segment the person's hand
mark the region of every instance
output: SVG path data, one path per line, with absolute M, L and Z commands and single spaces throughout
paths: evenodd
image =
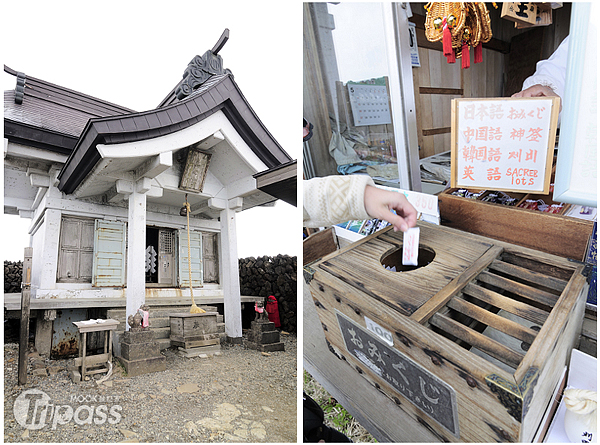
M 513 94 L 511 97 L 516 98 L 539 97 L 560 97 L 555 93 L 553 89 L 545 85 L 535 84 L 528 88 L 519 92 Z M 560 110 L 562 107 L 562 99 L 561 101 Z
M 391 191 L 383 190 L 368 184 L 365 189 L 364 202 L 367 213 L 373 218 L 383 219 L 394 226 L 394 231 L 400 231 L 405 232 L 410 228 L 416 226 L 417 218 L 417 211 L 408 201 L 403 193 Z M 392 213 L 391 210 L 395 210 L 396 214 Z

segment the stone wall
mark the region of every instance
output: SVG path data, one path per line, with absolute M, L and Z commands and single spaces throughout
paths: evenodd
M 246 295 L 264 297 L 274 295 L 277 299 L 282 330 L 289 332 L 297 332 L 297 258 L 286 255 L 278 255 L 274 257 L 264 256 L 256 258 L 252 257 L 239 259 L 239 267 L 241 294 Z M 4 293 L 21 293 L 22 261 L 16 262 L 4 261 Z
M 4 293 L 21 293 L 22 275 L 22 269 L 23 265 L 22 261 L 14 262 L 8 261 L 4 261 Z
M 242 295 L 265 297 L 272 295 L 277 299 L 282 331 L 296 332 L 297 328 L 297 256 L 279 255 L 274 257 L 267 256 L 243 258 L 239 259 L 240 288 Z

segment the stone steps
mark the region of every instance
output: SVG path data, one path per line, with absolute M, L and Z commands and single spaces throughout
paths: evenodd
M 151 307 L 150 310 L 149 319 L 151 320 L 155 318 L 166 318 L 168 319 L 170 315 L 174 313 L 189 312 L 190 305 L 184 306 L 166 306 Z M 107 312 L 107 317 L 119 320 L 123 319 L 124 321 L 126 318 L 126 313 L 125 309 L 108 309 Z M 208 312 L 217 312 L 217 308 L 213 306 L 202 306 L 200 307 Z
M 151 331 L 155 332 L 154 333 L 154 338 L 157 339 L 167 338 L 167 340 L 170 336 L 170 325 L 169 327 L 165 327 L 157 328 L 158 327 L 152 328 L 151 326 Z
M 150 307 L 149 322 L 150 329 L 153 331 L 155 340 L 159 343 L 160 350 L 168 349 L 171 345 L 170 338 L 170 320 L 169 316 L 174 313 L 189 312 L 190 305 L 166 305 L 164 306 L 156 306 Z M 119 321 L 119 327 L 113 336 L 113 349 L 116 356 L 120 355 L 120 348 L 119 339 L 123 334 L 127 325 L 126 314 L 126 310 L 121 308 L 107 309 L 107 317 Z M 224 316 L 219 314 L 217 317 L 217 331 L 221 337 L 225 337 L 225 329 Z M 213 306 L 203 305 L 200 307 L 208 312 L 217 312 L 217 307 Z
M 243 342 L 244 346 L 250 349 L 255 349 L 263 352 L 284 351 L 285 349 L 284 343 L 280 339 L 280 332 L 275 329 L 275 323 L 261 319 L 260 320 L 256 320 L 251 323 L 251 329 L 248 333 L 247 338 L 244 338 Z
M 149 321 L 149 325 L 151 329 L 156 328 L 160 328 L 169 327 L 170 325 L 170 320 L 167 316 L 163 318 L 150 318 Z
M 155 339 L 159 344 L 159 349 L 162 350 L 167 349 L 171 347 L 171 342 L 169 338 L 158 338 L 160 339 Z

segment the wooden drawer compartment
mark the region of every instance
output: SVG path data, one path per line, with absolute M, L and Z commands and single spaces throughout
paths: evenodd
M 588 285 L 582 273 L 583 265 L 560 257 L 444 227 L 421 223 L 420 266 L 393 273 L 383 266 L 397 263 L 402 251 L 402 234 L 385 229 L 306 267 L 305 276 L 330 349 L 340 360 L 340 366 L 349 366 L 397 404 L 398 412 L 388 415 L 407 416 L 420 427 L 434 433 L 440 441 L 463 442 L 528 442 L 532 440 L 581 330 Z M 352 387 L 341 390 L 351 394 Z
M 464 231 L 523 246 L 571 259 L 583 261 L 594 222 L 560 215 L 496 204 L 455 196 L 450 194 L 457 189 L 448 189 L 439 194 L 438 198 L 441 221 L 443 225 Z

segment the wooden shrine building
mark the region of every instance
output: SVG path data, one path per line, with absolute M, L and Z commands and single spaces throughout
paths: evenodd
M 242 330 L 236 230 L 236 212 L 282 199 L 296 206 L 296 164 L 255 115 L 218 53 L 227 38 L 227 30 L 216 47 L 190 61 L 182 79 L 155 109 L 138 112 L 26 75 L 5 66 L 4 71 L 16 77 L 16 89 L 4 92 L 4 167 L 5 183 L 4 212 L 30 219 L 29 232 L 33 249 L 31 310 L 39 309 L 36 344 L 45 352 L 65 338 L 51 339 L 53 325 L 69 325 L 78 318 L 99 317 L 110 308 L 126 308 L 126 316 L 135 312 L 142 303 L 166 305 L 190 304 L 188 261 L 187 220 L 179 213 L 186 198 L 190 205 L 190 243 L 193 295 L 197 304 L 223 303 L 227 337 L 241 342 Z

